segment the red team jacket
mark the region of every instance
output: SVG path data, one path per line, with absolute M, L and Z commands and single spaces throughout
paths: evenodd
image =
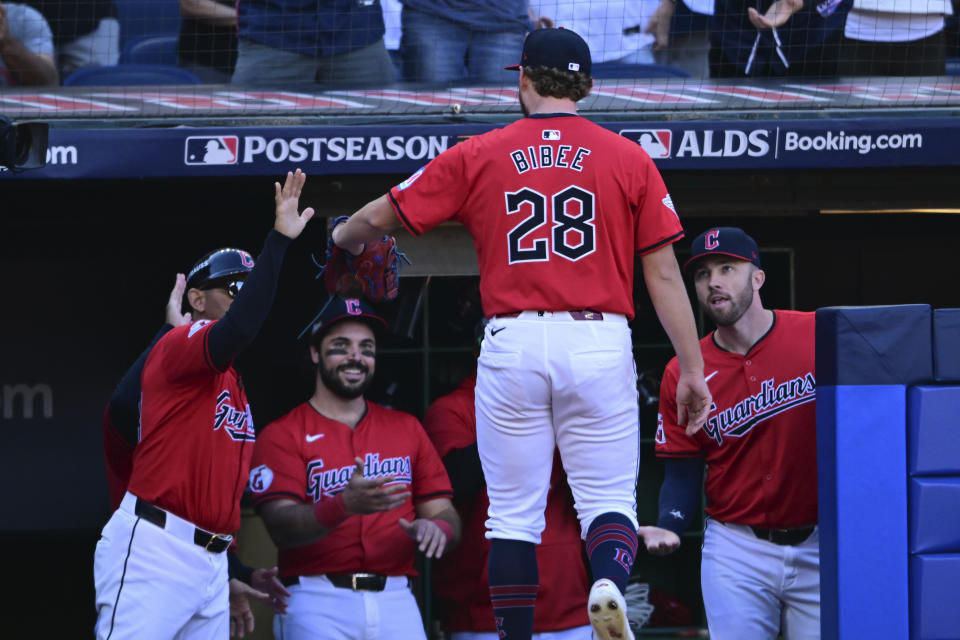
M 216 370 L 210 360 L 207 339 L 214 322 L 200 320 L 171 330 L 158 341 L 147 358 L 141 378 L 141 428 L 140 441 L 134 451 L 133 469 L 128 488 L 130 492 L 211 532 L 232 533 L 239 529 L 241 519 L 239 501 L 245 486 L 256 435 L 241 378 L 231 365 L 222 371 Z
M 412 497 L 399 507 L 388 512 L 350 516 L 325 537 L 308 545 L 280 550 L 278 560 L 279 574 L 284 577 L 330 573 L 372 572 L 387 575 L 414 575 L 415 542 L 397 525 L 400 518 L 415 520 L 415 502 L 452 497 L 452 489 L 443 465 L 419 422 L 411 415 L 367 402 L 367 413 L 354 428 L 327 418 L 306 402 L 265 427 L 256 448 L 249 480 L 255 504 L 282 498 L 309 504 L 331 499 L 346 487 L 355 467 L 354 457 L 364 459 L 364 477 L 371 478 L 393 475 L 396 482 L 410 485 Z
M 771 528 L 786 528 L 815 524 L 817 520 L 817 478 L 816 449 L 814 313 L 776 310 L 773 328 L 744 355 L 732 353 L 717 347 L 712 333 L 701 340 L 706 375 L 714 403 L 704 428 L 692 437 L 686 436 L 683 427 L 677 425 L 676 394 L 678 364 L 676 356 L 667 365 L 661 385 L 656 447 L 658 457 L 703 457 L 708 466 L 706 478 L 706 514 L 717 521 Z
M 634 316 L 633 279 L 635 253 L 647 253 L 680 239 L 684 232 L 662 179 L 651 159 L 639 145 L 574 114 L 534 115 L 457 144 L 388 192 L 389 199 L 403 225 L 416 236 L 450 218 L 464 224 L 475 239 L 481 277 L 480 290 L 486 317 L 523 310 L 590 310 Z
M 540 581 L 534 624 L 535 631 L 550 631 L 566 629 L 589 624 L 585 611 L 590 586 L 583 559 L 583 547 L 578 519 L 573 506 L 573 499 L 557 452 L 554 461 L 545 515 L 546 525 L 537 553 Z M 455 504 L 463 522 L 462 542 L 457 549 L 447 554 L 435 565 L 434 588 L 444 607 L 444 622 L 447 631 L 495 631 L 494 617 L 490 599 L 487 565 L 491 542 L 484 536 L 489 502 L 485 488 L 475 497 Z M 476 378 L 473 374 L 457 390 L 436 400 L 429 409 L 424 419 L 424 426 L 442 459 L 450 452 L 476 443 L 474 392 Z

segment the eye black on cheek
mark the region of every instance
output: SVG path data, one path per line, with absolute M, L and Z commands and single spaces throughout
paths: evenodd
M 334 347 L 326 350 L 324 355 L 328 356 L 345 355 L 347 354 L 347 350 L 343 348 Z

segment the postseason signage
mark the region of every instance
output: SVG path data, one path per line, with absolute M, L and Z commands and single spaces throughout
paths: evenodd
M 451 125 L 337 126 L 133 129 L 50 129 L 46 167 L 17 173 L 0 170 L 0 179 L 270 176 L 297 166 L 312 174 L 409 174 L 461 141 L 497 127 L 489 124 Z M 642 146 L 662 170 L 846 168 L 960 165 L 960 124 L 954 118 L 867 119 L 771 121 L 725 121 L 650 123 L 599 122 L 602 126 Z M 545 135 L 540 146 L 564 144 Z

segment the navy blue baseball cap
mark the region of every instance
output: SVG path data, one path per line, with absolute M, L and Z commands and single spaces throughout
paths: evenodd
M 525 39 L 520 63 L 505 67 L 509 70 L 517 70 L 523 67 L 543 66 L 563 71 L 586 73 L 589 77 L 591 70 L 591 56 L 588 44 L 574 31 L 560 27 L 539 29 L 530 32 Z
M 228 279 L 244 279 L 254 267 L 254 260 L 248 252 L 234 248 L 221 248 L 204 255 L 189 271 L 186 280 L 187 289 L 194 288 L 203 288 L 212 282 Z
M 724 255 L 753 263 L 756 267 L 761 267 L 758 245 L 754 239 L 741 229 L 736 227 L 715 227 L 700 234 L 693 241 L 691 248 L 691 257 L 683 264 L 686 272 L 694 262 L 703 257 L 711 255 Z
M 323 308 L 318 319 L 313 325 L 311 332 L 311 339 L 314 344 L 318 343 L 332 326 L 343 320 L 356 320 L 366 323 L 376 333 L 387 328 L 386 321 L 378 315 L 369 303 L 359 298 L 344 298 L 334 295 Z

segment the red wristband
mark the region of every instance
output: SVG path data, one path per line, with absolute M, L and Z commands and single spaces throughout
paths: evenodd
M 444 520 L 440 519 L 433 519 L 433 521 L 443 532 L 448 540 L 452 540 L 453 536 L 453 528 L 451 524 Z
M 318 523 L 325 528 L 332 529 L 345 520 L 349 515 L 345 506 L 342 492 L 336 495 L 333 500 L 322 500 L 314 504 L 313 509 L 314 516 Z

